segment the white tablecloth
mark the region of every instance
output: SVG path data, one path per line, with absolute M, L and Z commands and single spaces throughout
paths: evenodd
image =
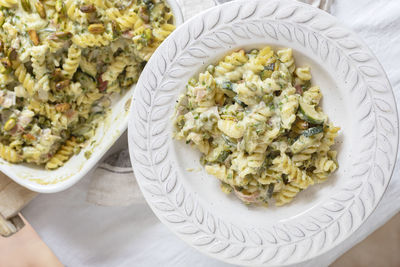
M 65 192 L 48 195 L 40 195 L 24 209 L 23 213 L 43 239 L 54 252 L 64 265 L 71 266 L 143 266 L 149 267 L 161 265 L 165 267 L 208 266 L 229 266 L 216 260 L 207 257 L 187 245 L 160 223 L 145 203 L 140 203 L 127 207 L 102 207 L 91 204 L 86 201 L 90 180 L 84 178 L 80 183 Z M 346 25 L 353 29 L 361 35 L 379 59 L 387 73 L 396 95 L 397 103 L 400 103 L 400 69 L 399 65 L 400 55 L 400 0 L 395 0 L 335 0 L 330 12 L 337 17 Z M 343 244 L 328 253 L 305 264 L 309 266 L 326 266 L 387 221 L 400 210 L 400 173 L 398 160 L 393 178 L 383 199 L 376 210 L 362 227 L 349 239 Z M 118 142 L 121 147 L 126 146 L 126 140 L 122 139 Z

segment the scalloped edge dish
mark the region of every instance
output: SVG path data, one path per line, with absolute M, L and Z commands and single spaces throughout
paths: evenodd
M 43 168 L 29 164 L 13 164 L 0 159 L 0 170 L 10 178 L 19 184 L 33 191 L 41 193 L 52 193 L 62 191 L 70 187 L 76 183 L 92 170 L 111 147 L 118 139 L 127 128 L 129 108 L 132 95 L 136 85 L 133 85 L 131 89 L 126 92 L 120 97 L 113 97 L 112 102 L 111 111 L 97 129 L 95 135 L 91 140 L 90 144 L 82 150 L 79 154 L 74 156 L 65 163 L 65 165 L 53 171 L 47 170 Z M 183 23 L 183 17 L 181 9 L 175 0 L 166 0 L 174 14 L 175 24 L 179 25 Z M 87 150 L 92 155 L 87 159 L 84 155 Z

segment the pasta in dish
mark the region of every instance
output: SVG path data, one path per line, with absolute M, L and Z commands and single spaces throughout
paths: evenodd
M 322 95 L 319 87 L 311 85 L 310 67 L 296 67 L 291 48 L 282 49 L 275 51 L 268 46 L 259 50 L 255 49 L 248 52 L 241 50 L 228 55 L 215 65 L 208 66 L 206 70 L 188 82 L 185 93 L 180 96 L 177 102 L 174 120 L 174 138 L 185 141 L 199 150 L 202 154 L 201 161 L 207 172 L 220 180 L 222 191 L 229 193 L 233 191 L 236 196 L 245 203 L 254 203 L 267 204 L 272 201 L 278 206 L 291 202 L 298 192 L 316 183 L 324 182 L 338 167 L 335 151 L 331 149 L 340 128 L 333 125 L 319 105 Z
M 110 95 L 121 93 L 136 82 L 144 66 L 157 47 L 174 29 L 172 13 L 164 0 L 137 0 L 133 1 L 99 0 L 0 0 L 0 157 L 12 163 L 27 162 L 43 165 L 48 169 L 55 169 L 63 165 L 69 158 L 80 150 L 94 134 L 96 127 L 111 105 Z

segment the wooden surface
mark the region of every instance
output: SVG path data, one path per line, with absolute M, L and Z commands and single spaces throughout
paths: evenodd
M 14 182 L 5 175 L 0 172 L 0 235 L 7 237 L 11 235 L 16 232 L 24 226 L 23 220 L 19 217 L 18 212 L 38 194 L 29 190 L 21 186 Z

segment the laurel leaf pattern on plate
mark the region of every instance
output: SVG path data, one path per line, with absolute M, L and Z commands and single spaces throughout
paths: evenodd
M 375 58 L 356 36 L 341 26 L 330 16 L 301 4 L 279 0 L 271 0 L 266 4 L 256 1 L 241 1 L 218 7 L 182 26 L 174 32 L 179 38 L 168 38 L 153 55 L 143 73 L 135 92 L 131 110 L 132 120 L 129 125 L 129 141 L 132 161 L 139 184 L 150 204 L 160 218 L 196 248 L 232 263 L 248 265 L 274 265 L 296 263 L 320 254 L 338 244 L 357 229 L 377 205 L 389 181 L 394 164 L 394 156 L 397 152 L 398 124 L 393 96 L 385 75 Z M 339 189 L 323 203 L 317 205 L 301 218 L 269 227 L 244 227 L 225 220 L 204 205 L 192 190 L 185 187 L 181 175 L 174 167 L 177 163 L 170 161 L 168 156 L 171 142 L 168 131 L 170 120 L 168 116 L 173 108 L 178 90 L 183 90 L 181 80 L 193 75 L 192 70 L 210 58 L 210 50 L 225 51 L 236 45 L 238 40 L 247 40 L 254 38 L 263 38 L 272 42 L 298 43 L 331 69 L 338 78 L 345 80 L 350 94 L 356 95 L 357 117 L 360 137 L 363 141 L 359 148 L 360 153 L 353 160 L 353 170 L 349 173 L 345 186 Z

